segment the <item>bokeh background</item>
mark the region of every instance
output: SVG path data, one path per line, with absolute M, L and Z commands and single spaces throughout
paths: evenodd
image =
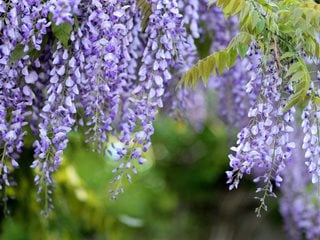
M 99 154 L 92 152 L 84 142 L 83 136 L 79 133 L 71 133 L 70 143 L 64 157 L 64 162 L 55 176 L 56 186 L 54 193 L 54 209 L 46 219 L 41 213 L 41 204 L 36 201 L 36 189 L 33 183 L 34 175 L 29 166 L 32 161 L 32 148 L 26 148 L 22 156 L 21 167 L 15 172 L 18 188 L 7 189 L 10 197 L 8 203 L 9 215 L 5 217 L 2 212 L 0 220 L 1 226 L 0 240 L 64 239 L 113 240 L 173 240 L 177 239 L 190 240 L 273 239 L 285 239 L 282 220 L 278 212 L 277 200 L 269 201 L 269 210 L 261 219 L 255 216 L 254 210 L 258 203 L 254 199 L 255 187 L 248 179 L 241 182 L 239 190 L 228 191 L 225 172 L 228 168 L 228 154 L 231 141 L 227 134 L 228 130 L 218 119 L 212 119 L 204 124 L 202 128 L 195 129 L 185 123 L 161 116 L 156 122 L 152 148 L 147 154 L 148 162 L 139 168 L 139 173 L 133 177 L 133 184 L 125 183 L 125 192 L 116 200 L 111 200 L 108 191 L 111 187 L 109 183 L 114 176 L 111 170 L 117 165 L 108 154 Z

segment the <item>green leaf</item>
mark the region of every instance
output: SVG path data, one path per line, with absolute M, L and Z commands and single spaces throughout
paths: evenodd
M 294 94 L 289 100 L 285 107 L 284 106 L 283 112 L 286 112 L 287 111 L 294 106 L 303 99 L 305 95 L 305 91 L 304 90 L 300 90 L 300 91 Z
M 262 19 L 258 21 L 256 25 L 256 33 L 259 34 L 265 29 L 265 20 Z
M 250 14 L 249 14 L 251 9 L 250 6 L 250 4 L 246 2 L 244 2 L 242 10 L 240 13 L 240 18 L 239 16 L 240 23 L 240 27 L 242 30 L 242 26 L 246 26 L 245 25 L 248 20 Z
M 282 25 L 279 25 L 279 28 L 280 32 L 287 33 L 294 33 L 294 28 L 293 28 L 290 26 L 284 24 L 280 24 Z
M 75 32 L 77 32 L 79 28 L 79 21 L 77 15 L 74 14 L 73 16 L 74 18 L 74 28 Z
M 229 54 L 229 59 L 228 66 L 233 66 L 235 63 L 238 55 L 236 49 L 230 49 Z
M 10 64 L 20 60 L 21 59 L 26 56 L 29 55 L 31 59 L 35 60 L 35 59 L 39 58 L 45 47 L 48 41 L 48 35 L 44 35 L 42 41 L 40 50 L 38 50 L 34 48 L 31 42 L 28 43 L 29 49 L 28 51 L 24 52 L 24 48 L 25 46 L 21 44 L 17 44 L 12 52 L 11 56 L 10 57 Z
M 245 1 L 243 0 L 210 0 L 208 4 L 209 7 L 211 7 L 215 2 L 218 7 L 221 7 L 226 16 L 232 16 L 238 14 L 242 9 Z
M 216 55 L 216 58 L 218 58 L 217 64 L 218 70 L 219 75 L 221 75 L 223 72 L 225 68 L 226 66 L 227 68 L 227 64 L 229 60 L 228 57 L 229 59 L 229 57 L 225 51 L 221 51 L 220 54 Z
M 138 0 L 136 7 L 136 10 L 141 9 L 142 13 L 142 16 L 141 27 L 143 31 L 144 32 L 148 24 L 149 18 L 152 12 L 152 6 L 148 1 L 144 0 Z
M 63 23 L 59 25 L 56 25 L 52 20 L 52 24 L 51 27 L 53 35 L 59 40 L 64 48 L 68 48 L 70 36 L 72 29 L 72 25 L 68 23 Z
M 306 74 L 302 71 L 299 71 L 294 74 L 292 76 L 290 80 L 290 81 L 294 82 L 302 79 L 305 75 Z
M 289 77 L 289 76 L 298 71 L 298 70 L 301 66 L 301 63 L 300 62 L 296 62 L 292 64 L 288 70 L 285 76 L 285 78 Z
M 252 22 L 252 27 L 253 29 L 257 27 L 256 26 L 259 20 L 260 20 L 259 13 L 257 11 L 253 10 L 252 10 L 250 14 L 252 17 L 251 24 Z
M 25 46 L 21 44 L 17 44 L 12 52 L 12 53 L 10 57 L 10 64 L 13 63 L 17 62 L 18 61 L 24 57 L 28 54 L 28 50 L 27 52 L 24 52 L 24 48 Z
M 287 52 L 283 54 L 282 54 L 280 58 L 280 60 L 286 59 L 287 58 L 291 58 L 296 56 L 296 53 L 294 52 Z
M 297 21 L 302 17 L 303 11 L 301 8 L 295 8 L 292 14 L 293 19 L 296 19 Z
M 48 35 L 44 35 L 43 38 L 41 45 L 41 49 L 39 51 L 34 48 L 29 51 L 30 58 L 34 60 L 39 58 L 43 52 L 47 43 L 49 39 Z M 31 45 L 30 43 L 29 45 Z
M 243 43 L 239 43 L 238 50 L 238 52 L 242 59 L 243 58 L 246 56 L 248 49 L 248 45 Z

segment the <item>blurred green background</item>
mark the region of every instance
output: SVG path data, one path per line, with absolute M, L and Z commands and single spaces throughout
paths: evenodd
M 269 201 L 269 212 L 262 218 L 256 218 L 254 211 L 257 203 L 254 199 L 255 187 L 248 180 L 244 180 L 237 191 L 228 191 L 225 172 L 228 168 L 228 156 L 230 142 L 227 137 L 224 125 L 216 119 L 206 124 L 203 129 L 196 131 L 184 124 L 167 118 L 161 118 L 156 121 L 152 148 L 148 154 L 148 162 L 139 169 L 139 174 L 133 176 L 133 184 L 126 184 L 125 191 L 117 200 L 110 200 L 108 192 L 110 180 L 114 177 L 111 171 L 117 164 L 106 156 L 94 153 L 87 147 L 79 134 L 74 133 L 70 135 L 70 144 L 64 156 L 64 162 L 55 176 L 56 188 L 53 195 L 55 208 L 47 219 L 40 214 L 41 206 L 36 200 L 36 189 L 33 183 L 33 174 L 29 167 L 32 160 L 32 149 L 26 149 L 20 160 L 21 166 L 14 174 L 18 186 L 9 190 L 10 199 L 8 205 L 10 216 L 0 216 L 1 230 L 0 239 L 7 240 L 61 239 L 116 240 L 170 240 L 179 239 L 189 240 L 206 239 L 210 240 L 245 239 L 285 239 L 276 201 Z

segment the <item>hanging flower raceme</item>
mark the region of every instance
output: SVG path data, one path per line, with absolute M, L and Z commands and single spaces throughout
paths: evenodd
M 1 132 L 0 149 L 2 149 L 0 166 L 1 178 L 1 186 L 3 195 L 6 195 L 5 186 L 9 186 L 12 182 L 8 177 L 11 171 L 18 166 L 18 159 L 24 145 L 24 141 L 23 137 L 26 133 L 23 127 L 28 124 L 28 118 L 31 113 L 29 109 L 32 105 L 35 98 L 32 88 L 38 78 L 37 72 L 29 69 L 35 68 L 39 66 L 39 60 L 32 61 L 32 55 L 25 56 L 25 52 L 31 51 L 30 48 L 39 49 L 42 40 L 42 36 L 47 33 L 47 29 L 50 25 L 46 19 L 47 7 L 45 3 L 38 4 L 38 1 L 11 1 L 8 3 L 1 1 L 0 4 L 0 27 L 0 80 Z
M 302 121 L 301 126 L 303 130 L 304 135 L 302 148 L 305 150 L 305 157 L 306 159 L 305 164 L 307 165 L 309 172 L 312 176 L 312 184 L 319 184 L 320 170 L 319 153 L 320 155 L 319 134 L 320 134 L 319 129 L 320 125 L 319 127 L 320 110 L 318 110 L 319 107 L 310 100 L 302 114 Z M 312 90 L 310 89 L 310 95 Z
M 199 86 L 194 90 L 180 86 L 177 88 L 178 83 L 184 73 L 196 63 L 198 59 L 197 49 L 193 38 L 199 38 L 200 36 L 198 31 L 200 26 L 199 11 L 199 0 L 189 1 L 180 1 L 177 2 L 183 18 L 182 19 L 182 25 L 189 29 L 189 34 L 185 34 L 183 41 L 181 41 L 179 49 L 179 57 L 172 66 L 173 70 L 172 78 L 167 85 L 167 90 L 164 94 L 163 100 L 164 104 L 164 109 L 170 115 L 177 119 L 184 118 L 196 129 L 201 129 L 206 118 L 206 112 L 205 91 L 203 87 Z M 199 113 L 194 115 L 195 109 Z
M 280 199 L 280 211 L 284 219 L 286 231 L 287 231 L 291 239 L 295 240 L 304 239 L 304 238 L 310 240 L 320 238 L 320 220 L 319 197 L 319 183 L 316 184 L 312 183 L 312 177 L 308 169 L 305 164 L 305 161 L 309 162 L 310 157 L 306 158 L 305 155 L 305 151 L 301 146 L 305 144 L 306 134 L 303 129 L 299 129 L 297 125 L 297 130 L 294 136 L 298 146 L 293 150 L 292 155 L 283 174 L 284 181 L 281 187 L 281 191 L 282 195 Z M 305 110 L 303 114 L 304 122 L 306 121 L 306 115 Z
M 187 22 L 183 20 L 177 1 L 154 0 L 147 3 L 151 12 L 145 28 L 142 11 L 138 8 L 135 0 L 107 1 L 94 0 L 90 1 L 71 0 L 47 1 L 19 1 L 13 0 L 9 2 L 0 1 L 0 133 L 1 163 L 0 161 L 1 188 L 11 185 L 10 173 L 19 165 L 19 155 L 24 145 L 24 136 L 32 133 L 36 138 L 33 143 L 34 151 L 34 160 L 31 167 L 35 169 L 35 182 L 38 187 L 39 200 L 45 203 L 44 212 L 47 213 L 52 207 L 51 195 L 54 187 L 53 173 L 57 171 L 68 143 L 68 133 L 73 130 L 84 129 L 87 136 L 87 141 L 97 152 L 102 152 L 111 145 L 113 149 L 113 158 L 119 162 L 119 166 L 115 170 L 116 176 L 114 182 L 119 182 L 124 175 L 131 181 L 130 171 L 136 173 L 135 163 L 142 164 L 145 160 L 142 154 L 150 148 L 153 131 L 153 122 L 158 111 L 168 99 L 179 99 L 172 96 L 176 94 L 172 89 L 181 76 L 185 60 L 190 59 L 187 66 L 194 64 L 196 54 L 194 42 L 185 29 Z M 112 191 L 115 198 L 123 189 L 120 184 L 118 188 Z M 188 51 L 193 47 L 193 54 L 188 58 Z M 197 35 L 197 28 L 193 26 L 193 34 Z M 173 70 L 180 73 L 176 76 L 171 75 Z M 189 5 L 196 9 L 197 3 Z M 31 128 L 24 128 L 27 124 Z M 181 89 L 180 92 L 189 92 Z
M 259 95 L 256 100 L 256 104 L 249 109 L 248 116 L 250 120 L 248 125 L 241 130 L 237 137 L 237 146 L 231 148 L 235 153 L 229 155 L 232 171 L 228 171 L 227 174 L 229 179 L 230 189 L 237 188 L 240 180 L 244 174 L 251 174 L 255 168 L 261 173 L 253 180 L 263 185 L 258 187 L 257 192 L 262 194 L 258 198 L 262 204 L 255 210 L 259 216 L 262 208 L 266 210 L 265 198 L 269 196 L 275 196 L 274 191 L 274 184 L 279 187 L 283 179 L 281 175 L 291 154 L 292 149 L 295 148 L 295 143 L 289 140 L 289 135 L 293 130 L 292 123 L 294 119 L 294 111 L 293 107 L 286 112 L 283 111 L 286 98 L 284 88 L 285 84 L 278 72 L 278 68 L 275 61 L 268 62 L 266 71 L 262 73 L 262 78 L 259 83 Z M 248 84 L 247 92 L 253 91 L 252 84 Z

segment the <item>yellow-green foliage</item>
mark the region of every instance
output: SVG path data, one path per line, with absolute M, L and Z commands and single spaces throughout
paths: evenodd
M 262 58 L 267 60 L 271 48 L 277 52 L 275 59 L 279 68 L 279 73 L 283 76 L 285 81 L 292 81 L 295 90 L 295 94 L 291 96 L 285 109 L 286 110 L 297 104 L 303 104 L 309 99 L 307 92 L 310 86 L 311 79 L 310 74 L 304 59 L 299 56 L 301 52 L 305 53 L 308 57 L 313 57 L 320 58 L 320 46 L 317 40 L 320 30 L 320 5 L 312 1 L 292 0 L 285 0 L 277 2 L 272 1 L 260 0 L 255 1 L 251 0 L 211 0 L 208 5 L 215 4 L 223 9 L 226 17 L 238 15 L 239 19 L 239 34 L 233 38 L 228 47 L 201 60 L 182 76 L 180 84 L 196 86 L 200 77 L 206 84 L 210 75 L 220 74 L 231 67 L 234 63 L 238 55 L 244 57 L 248 49 L 248 45 L 252 42 L 259 46 L 263 54 Z M 289 65 L 287 74 L 284 66 L 291 62 L 287 60 L 294 60 L 291 66 Z
M 235 37 L 234 37 L 227 48 L 213 54 L 201 60 L 194 66 L 190 70 L 185 73 L 182 79 L 179 84 L 184 84 L 185 86 L 189 84 L 193 86 L 196 86 L 198 78 L 202 78 L 203 82 L 206 84 L 210 75 L 222 74 L 224 70 L 229 68 L 233 66 L 235 62 L 236 58 L 238 54 L 242 57 L 244 57 L 247 51 L 249 45 L 251 41 L 252 37 L 251 35 L 245 32 L 241 32 Z
M 243 6 L 244 0 L 210 0 L 209 2 L 209 6 L 215 4 L 219 7 L 222 7 L 223 10 L 225 15 L 227 16 L 231 16 L 235 15 L 239 13 Z

